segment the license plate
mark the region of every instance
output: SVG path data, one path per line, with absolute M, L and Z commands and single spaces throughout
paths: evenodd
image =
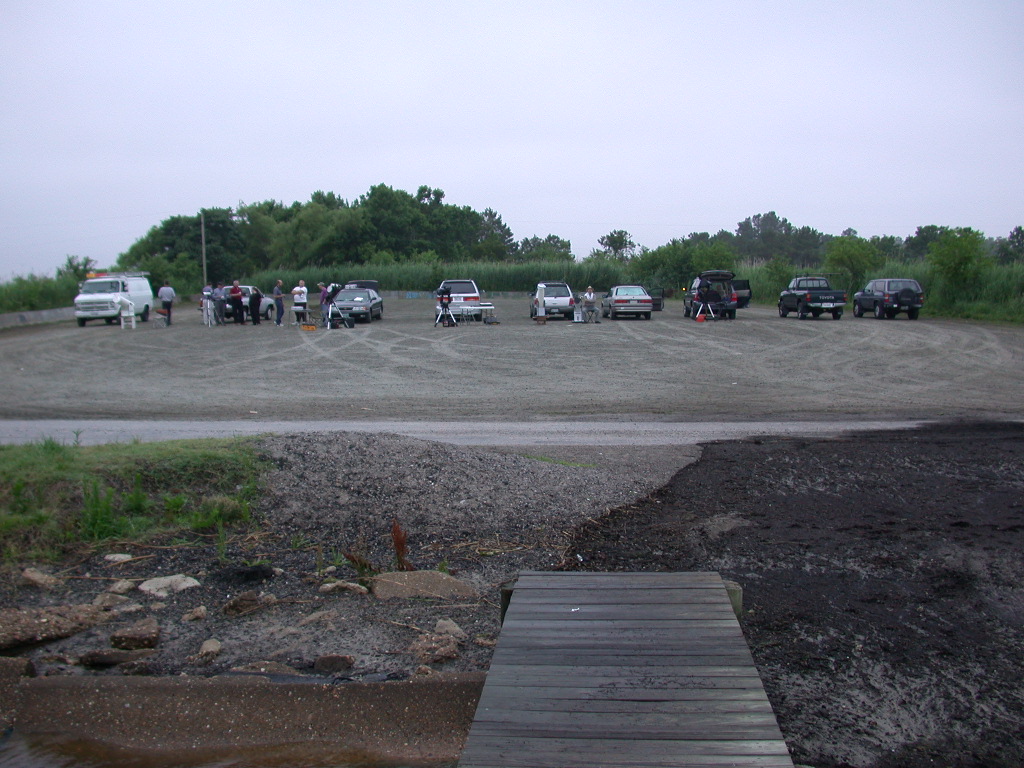
M 831 303 L 824 303 L 820 306 L 825 309 L 831 309 L 835 307 L 835 304 Z

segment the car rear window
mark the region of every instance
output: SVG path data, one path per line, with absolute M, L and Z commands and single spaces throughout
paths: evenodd
M 893 291 L 900 291 L 908 288 L 916 292 L 920 292 L 920 286 L 915 280 L 890 280 L 888 290 Z
M 624 286 L 617 289 L 617 295 L 646 295 L 644 289 L 638 286 Z
M 477 293 L 476 287 L 472 281 L 457 281 L 445 281 L 441 286 L 447 288 L 454 294 L 473 294 Z
M 566 297 L 570 296 L 570 292 L 567 286 L 555 284 L 556 285 L 544 285 L 545 297 Z

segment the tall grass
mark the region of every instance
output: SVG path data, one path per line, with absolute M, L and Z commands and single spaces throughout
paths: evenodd
M 0 555 L 6 563 L 55 557 L 67 551 L 105 539 L 144 535 L 162 528 L 207 530 L 219 523 L 229 524 L 247 519 L 249 501 L 254 497 L 262 468 L 250 438 L 180 441 L 134 445 L 129 453 L 121 445 L 71 446 L 52 440 L 22 446 L 0 446 Z
M 21 312 L 72 306 L 74 298 L 78 292 L 78 282 L 72 274 L 60 277 L 30 276 L 17 276 L 8 282 L 0 283 L 0 313 Z
M 922 315 L 1021 323 L 1024 319 L 1024 263 L 988 264 L 982 267 L 978 281 L 970 285 L 947 285 L 937 275 L 928 262 L 891 260 L 865 276 L 864 283 L 882 277 L 915 279 L 922 285 L 926 297 Z M 754 303 L 775 306 L 779 295 L 796 270 L 781 279 L 764 264 L 743 263 L 737 269 L 737 276 L 750 279 Z M 855 291 L 862 289 L 862 284 L 850 292 L 850 302 Z

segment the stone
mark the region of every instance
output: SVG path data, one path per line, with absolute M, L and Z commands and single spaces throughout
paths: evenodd
M 451 636 L 457 640 L 462 641 L 467 638 L 467 634 L 457 623 L 450 619 L 441 618 L 436 622 L 434 630 L 435 634 Z
M 365 587 L 356 583 L 345 581 L 328 581 L 320 586 L 318 591 L 323 594 L 329 594 L 341 592 L 345 592 L 357 594 L 368 594 L 369 590 Z
M 30 609 L 8 609 L 0 610 L 0 650 L 30 644 L 49 641 L 69 637 L 110 619 L 111 614 L 107 610 L 97 606 L 87 605 L 68 605 Z
M 335 674 L 349 670 L 355 665 L 355 659 L 352 655 L 327 654 L 316 659 L 314 663 L 314 671 L 321 674 Z
M 208 614 L 208 610 L 205 605 L 201 605 L 185 613 L 182 617 L 182 621 L 186 622 L 205 620 Z
M 438 599 L 477 598 L 478 594 L 475 589 L 463 582 L 439 571 L 424 571 L 392 572 L 379 574 L 372 579 L 371 592 L 379 599 L 406 598 L 434 598 Z
M 458 658 L 458 640 L 448 635 L 425 634 L 420 635 L 409 647 L 409 651 L 421 664 L 437 663 Z
M 112 634 L 110 640 L 111 644 L 114 648 L 126 650 L 152 649 L 158 645 L 160 636 L 160 628 L 156 619 L 150 617 L 140 620 L 131 626 L 117 631 Z
M 124 595 L 132 591 L 135 587 L 135 583 L 127 579 L 118 579 L 108 589 L 107 591 L 114 594 Z
M 79 659 L 80 665 L 92 668 L 107 668 L 138 661 L 154 654 L 155 650 L 149 649 L 100 649 L 86 652 Z
M 278 601 L 275 595 L 267 593 L 260 593 L 253 590 L 242 593 L 228 601 L 222 608 L 223 613 L 229 616 L 242 616 L 263 608 L 276 604 Z
M 0 656 L 0 678 L 35 677 L 36 672 L 34 664 L 30 659 L 21 657 L 8 657 Z
M 143 592 L 157 598 L 166 598 L 175 593 L 201 585 L 197 580 L 182 573 L 170 576 L 153 578 L 139 584 L 138 589 Z
M 131 602 L 131 600 L 124 596 L 108 592 L 104 592 L 97 595 L 93 600 L 92 604 L 101 608 L 112 609 L 116 608 Z
M 125 553 L 112 553 L 104 556 L 104 560 L 111 563 L 120 563 L 134 559 L 132 555 Z
M 63 583 L 60 579 L 45 573 L 34 567 L 30 567 L 25 569 L 22 573 L 22 583 L 26 585 L 46 590 L 52 590 L 60 587 Z
M 221 641 L 211 638 L 203 642 L 198 653 L 188 658 L 190 662 L 198 664 L 207 664 L 214 660 L 220 653 L 222 649 L 222 645 Z
M 323 623 L 330 624 L 339 617 L 338 611 L 331 609 L 312 613 L 303 618 L 298 622 L 298 626 L 301 627 L 316 623 Z

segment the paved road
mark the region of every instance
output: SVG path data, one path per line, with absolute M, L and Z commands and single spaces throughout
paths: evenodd
M 564 446 L 569 445 L 642 446 L 693 445 L 714 440 L 776 435 L 834 436 L 846 432 L 906 428 L 922 423 L 909 421 L 807 422 L 703 422 L 699 423 L 661 422 L 540 422 L 518 423 L 503 422 L 371 421 L 315 421 L 75 420 L 0 420 L 0 443 L 9 444 L 39 441 L 51 438 L 63 443 L 89 445 L 121 442 L 154 441 L 268 433 L 299 433 L 317 431 L 343 431 L 397 434 L 458 445 L 477 446 Z

